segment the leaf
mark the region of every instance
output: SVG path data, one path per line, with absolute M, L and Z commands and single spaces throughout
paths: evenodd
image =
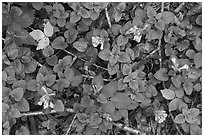
M 23 98 L 17 103 L 19 111 L 22 112 L 26 112 L 30 111 L 30 107 L 28 101 L 24 98 Z
M 119 109 L 125 109 L 131 102 L 129 98 L 126 94 L 122 93 L 118 93 L 116 94 L 112 97 L 111 98 L 111 103 L 112 101 L 116 108 L 117 107 Z
M 190 124 L 186 122 L 185 122 L 181 124 L 182 129 L 187 133 L 191 132 L 190 131 Z
M 183 86 L 184 89 L 187 95 L 191 95 L 191 94 L 193 91 L 193 83 L 192 83 L 188 81 L 184 83 Z
M 55 83 L 56 79 L 56 75 L 52 74 L 49 74 L 45 76 L 46 85 L 50 87 Z
M 178 75 L 175 75 L 171 77 L 171 80 L 174 85 L 176 88 L 180 88 L 181 86 L 181 82 L 180 77 L 182 76 Z
M 44 3 L 42 2 L 33 2 L 31 3 L 33 7 L 37 10 L 40 10 L 43 6 Z
M 4 115 L 7 111 L 9 109 L 9 105 L 8 104 L 3 102 L 2 105 L 2 114 Z
M 89 10 L 89 14 L 91 19 L 94 21 L 99 17 L 99 12 L 97 12 L 94 10 Z
M 56 100 L 54 103 L 54 111 L 59 112 L 63 112 L 64 110 L 64 105 L 62 101 L 60 100 Z
M 202 14 L 201 14 L 199 15 L 198 15 L 196 19 L 196 23 L 201 26 L 202 26 Z
M 135 59 L 135 55 L 134 51 L 130 48 L 126 48 L 126 53 L 128 53 L 132 61 L 133 60 Z
M 138 81 L 136 80 L 130 80 L 129 85 L 129 87 L 137 92 L 139 92 L 139 88 Z
M 68 47 L 68 44 L 65 42 L 63 41 L 65 40 L 64 37 L 60 36 L 56 38 L 52 43 L 52 47 L 56 49 L 64 49 Z
M 147 33 L 145 39 L 152 40 L 156 39 L 160 39 L 161 37 L 161 33 L 160 35 L 157 31 L 150 29 Z
M 185 122 L 185 118 L 184 118 L 183 114 L 179 114 L 175 117 L 174 122 L 174 123 L 181 124 Z
M 87 42 L 82 39 L 78 41 L 73 44 L 74 47 L 80 52 L 85 52 L 87 48 Z
M 53 27 L 49 21 L 45 24 L 44 29 L 44 33 L 47 37 L 51 37 L 52 36 L 54 32 Z
M 78 113 L 77 116 L 78 120 L 82 123 L 86 123 L 88 119 L 88 116 L 84 113 Z
M 17 118 L 21 117 L 21 114 L 19 110 L 15 108 L 12 108 L 10 112 L 10 116 L 13 118 Z
M 82 76 L 80 75 L 73 77 L 71 81 L 71 85 L 75 87 L 77 87 L 82 81 Z
M 92 80 L 92 85 L 96 85 L 97 90 L 99 90 L 103 88 L 104 84 L 103 78 L 102 75 L 99 75 L 95 76 Z
M 200 53 L 196 53 L 194 56 L 194 61 L 196 68 L 200 68 L 202 65 L 202 53 L 198 52 Z
M 155 22 L 155 27 L 158 29 L 163 31 L 165 29 L 165 25 L 163 20 L 158 20 L 160 21 Z
M 184 96 L 184 89 L 182 88 L 177 89 L 173 90 L 175 91 L 176 97 L 181 98 Z
M 172 100 L 171 101 L 169 104 L 169 111 L 179 110 L 177 109 L 179 109 L 179 105 L 182 101 L 182 100 L 178 98 L 175 98 Z
M 102 118 L 98 116 L 100 115 L 97 113 L 93 113 L 90 118 L 89 124 L 92 125 L 97 125 L 97 126 L 102 122 Z
M 75 29 L 69 29 L 64 32 L 64 35 L 67 39 L 66 40 L 67 43 L 72 43 L 76 40 L 78 33 L 79 32 Z
M 54 49 L 50 46 L 47 47 L 42 51 L 44 56 L 47 57 L 48 57 L 54 54 Z
M 16 130 L 15 134 L 18 135 L 30 135 L 30 131 L 29 131 L 28 127 L 24 126 L 21 126 L 19 130 Z
M 165 24 L 174 23 L 175 19 L 175 16 L 172 12 L 164 11 L 162 15 L 162 20 L 163 20 Z
M 160 68 L 154 75 L 155 78 L 161 81 L 168 81 L 169 77 L 168 79 L 167 70 L 166 68 Z
M 132 67 L 130 65 L 126 64 L 124 64 L 122 68 L 122 71 L 123 75 L 127 75 L 132 72 Z
M 117 44 L 118 46 L 122 46 L 128 43 L 128 40 L 125 36 L 121 35 L 117 37 Z
M 145 93 L 146 97 L 150 97 L 157 96 L 158 93 L 155 87 L 156 86 L 150 85 L 149 84 L 148 88 L 147 88 Z
M 33 31 L 29 33 L 32 38 L 37 41 L 38 41 L 45 37 L 44 33 L 40 30 L 38 28 L 37 30 L 33 30 Z
M 107 97 L 105 98 L 108 98 L 114 95 L 114 94 L 117 90 L 117 82 L 115 81 L 113 82 L 111 82 L 104 86 L 101 92 L 103 94 Z
M 126 52 L 120 52 L 118 60 L 119 62 L 126 63 L 130 61 L 131 61 L 129 54 Z
M 170 89 L 163 89 L 165 90 L 161 90 L 162 95 L 165 99 L 170 100 L 175 98 L 175 92 Z
M 149 6 L 147 8 L 147 16 L 150 18 L 154 18 L 154 16 L 158 13 L 156 11 L 153 7 Z
M 199 126 L 195 124 L 191 124 L 190 127 L 190 134 L 193 135 L 202 135 L 202 130 Z
M 87 108 L 93 106 L 94 104 L 94 100 L 89 97 L 91 96 L 86 95 L 84 96 L 83 96 L 80 103 L 81 105 L 81 107 Z
M 100 58 L 106 61 L 109 61 L 111 56 L 110 53 L 111 53 L 109 49 L 105 49 L 101 51 L 100 51 L 98 55 L 99 57 Z
M 97 98 L 97 101 L 103 104 L 107 103 L 108 100 L 107 99 L 104 94 L 99 94 Z
M 192 118 L 194 118 L 198 116 L 200 112 L 199 109 L 195 108 L 190 108 L 188 111 L 188 116 Z
M 40 40 L 36 49 L 37 50 L 44 49 L 48 46 L 49 46 L 50 41 L 49 38 L 45 37 L 41 39 Z
M 64 27 L 66 23 L 66 18 L 58 18 L 57 21 L 57 25 L 60 27 Z
M 115 22 L 119 22 L 121 19 L 123 14 L 117 11 L 116 11 L 114 15 Z
M 113 75 L 117 73 L 119 69 L 119 64 L 116 64 L 112 66 L 109 62 L 108 64 L 108 71 L 109 75 Z
M 81 18 L 81 16 L 74 11 L 72 11 L 70 15 L 70 21 L 71 23 L 75 23 L 79 21 Z
M 12 92 L 11 90 L 10 94 L 16 101 L 20 101 L 22 98 L 24 94 L 24 89 L 21 87 L 17 87 L 19 88 L 15 88 Z
M 79 13 L 83 18 L 89 18 L 90 17 L 89 13 L 86 9 L 82 8 Z
M 65 78 L 69 81 L 71 82 L 74 77 L 74 73 L 73 69 L 68 66 L 65 68 L 64 74 Z
M 47 57 L 46 60 L 47 64 L 51 66 L 55 66 L 57 64 L 58 60 L 57 56 L 55 55 L 50 56 L 52 57 Z

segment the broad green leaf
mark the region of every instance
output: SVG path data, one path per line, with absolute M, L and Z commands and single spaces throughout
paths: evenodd
M 187 95 L 191 95 L 191 94 L 193 91 L 193 83 L 192 83 L 188 81 L 184 83 L 183 86 L 184 89 Z
M 47 37 L 51 37 L 52 36 L 54 32 L 53 31 L 53 27 L 49 21 L 45 24 L 44 29 L 44 33 Z
M 126 64 L 124 64 L 122 68 L 122 71 L 123 75 L 127 75 L 132 72 L 132 67 L 130 65 Z
M 174 23 L 175 19 L 175 16 L 172 12 L 164 11 L 162 15 L 162 20 L 163 20 L 165 24 Z
M 54 54 L 54 49 L 50 46 L 48 46 L 42 51 L 44 56 L 47 57 L 48 57 Z
M 60 27 L 64 27 L 66 23 L 66 18 L 58 18 L 57 21 L 57 25 Z
M 73 77 L 71 81 L 71 85 L 75 87 L 77 87 L 82 81 L 82 76 L 80 75 L 76 75 L 78 76 Z
M 175 98 L 175 92 L 170 89 L 163 89 L 165 90 L 161 90 L 162 95 L 165 99 L 170 100 Z
M 118 90 L 123 90 L 127 88 L 127 84 L 123 82 L 123 79 L 121 77 L 118 81 Z
M 92 80 L 92 85 L 96 85 L 97 90 L 99 90 L 103 88 L 104 84 L 103 78 L 102 75 L 99 75 L 95 76 Z
M 84 113 L 78 113 L 77 116 L 78 120 L 82 123 L 86 123 L 88 120 L 88 116 Z
M 108 71 L 109 75 L 113 75 L 117 73 L 119 70 L 119 64 L 116 64 L 112 66 L 112 64 L 111 66 L 109 62 L 108 64 Z
M 118 24 L 113 24 L 111 27 L 111 29 L 112 33 L 116 36 L 120 33 L 120 29 L 122 29 L 122 26 Z
M 105 49 L 101 51 L 100 51 L 98 56 L 100 56 L 98 57 L 106 61 L 109 61 L 111 56 L 110 54 L 110 50 L 109 49 Z
M 33 2 L 31 3 L 33 7 L 37 10 L 40 10 L 43 6 L 44 3 L 42 2 Z
M 72 43 L 76 40 L 78 33 L 79 32 L 75 29 L 69 29 L 64 32 L 64 35 L 67 39 L 66 40 L 67 43 Z
M 16 101 L 20 101 L 22 98 L 24 94 L 24 89 L 21 87 L 17 87 L 19 88 L 15 88 L 12 92 L 11 90 L 10 94 Z
M 89 18 L 90 17 L 89 13 L 86 9 L 82 8 L 79 13 L 83 18 Z
M 56 49 L 64 49 L 69 45 L 65 42 L 63 41 L 65 40 L 64 37 L 60 36 L 56 38 L 55 39 L 52 43 L 52 47 Z
M 89 14 L 91 19 L 94 21 L 99 17 L 99 12 L 97 12 L 94 10 L 89 10 Z
M 112 103 L 116 106 L 115 107 L 119 109 L 123 109 L 124 108 L 125 109 L 131 102 L 131 101 L 127 95 L 123 93 L 119 93 L 115 94 L 112 98 L 111 96 L 111 102 L 114 102 Z
M 190 127 L 190 134 L 193 135 L 202 135 L 202 130 L 199 126 L 195 124 L 191 124 Z
M 46 60 L 47 64 L 51 66 L 55 66 L 57 64 L 58 60 L 57 56 L 55 55 L 50 56 L 52 57 L 47 57 Z
M 179 75 L 175 75 L 171 77 L 171 80 L 172 82 L 176 88 L 180 88 L 181 86 L 181 79 L 180 81 L 181 76 Z
M 188 111 L 188 116 L 192 118 L 194 118 L 199 115 L 200 112 L 199 109 L 195 108 L 190 108 Z
M 70 15 L 70 21 L 71 23 L 75 23 L 79 21 L 81 18 L 81 16 L 74 11 L 72 11 Z
M 12 108 L 10 112 L 10 116 L 13 118 L 17 118 L 21 117 L 21 114 L 19 110 L 15 108 Z
M 132 22 L 133 26 L 135 26 L 142 27 L 143 23 L 142 21 L 146 16 L 146 11 L 143 10 L 139 8 L 138 7 L 135 11 L 135 17 L 133 19 L 133 24 Z
M 30 135 L 30 132 L 27 126 L 21 126 L 20 129 L 19 129 L 15 131 L 15 135 Z
M 27 84 L 27 89 L 31 91 L 37 91 L 37 81 L 34 79 L 32 79 L 28 81 Z
M 87 48 L 87 42 L 82 39 L 78 41 L 73 44 L 74 47 L 80 52 L 85 52 Z
M 130 48 L 126 48 L 126 53 L 128 53 L 132 61 L 133 60 L 135 59 L 135 55 L 134 51 Z
M 185 122 L 181 124 L 181 126 L 184 131 L 184 132 L 189 133 L 190 131 L 190 124 L 186 122 Z
M 62 101 L 60 100 L 56 100 L 54 103 L 54 110 L 57 112 L 63 112 L 64 110 L 64 105 Z
M 196 23 L 201 26 L 202 26 L 202 14 L 201 14 L 199 15 L 198 15 L 196 19 Z
M 193 86 L 195 87 L 193 87 L 195 91 L 201 91 L 202 90 L 202 86 L 201 83 L 198 83 Z
M 150 85 L 147 87 L 145 94 L 147 98 L 148 97 L 157 96 L 158 93 L 155 87 L 156 86 Z
M 87 108 L 93 106 L 94 104 L 94 100 L 89 97 L 91 96 L 86 95 L 84 96 L 83 96 L 80 103 L 81 105 L 81 107 Z
M 160 21 L 155 22 L 155 27 L 158 29 L 163 31 L 165 29 L 165 25 L 163 20 L 158 20 Z
M 98 101 L 103 104 L 107 103 L 107 99 L 104 94 L 99 94 L 97 100 Z
M 129 85 L 129 87 L 137 92 L 139 92 L 139 85 L 137 80 L 130 80 Z
M 176 89 L 174 90 L 177 98 L 182 98 L 184 95 L 184 89 L 182 88 L 178 88 L 180 89 Z
M 49 74 L 45 76 L 46 85 L 50 87 L 54 84 L 56 79 L 56 75 L 52 74 Z
M 130 61 L 131 61 L 129 54 L 126 52 L 120 52 L 118 59 L 119 62 L 126 63 Z
M 117 37 L 117 44 L 118 46 L 122 46 L 128 43 L 128 40 L 125 36 L 121 35 Z
M 202 65 L 202 53 L 200 51 L 198 54 L 197 52 L 194 56 L 194 61 L 196 68 L 200 68 Z
M 174 123 L 181 124 L 185 122 L 185 118 L 184 118 L 183 114 L 179 114 L 175 117 L 174 122 Z
M 22 112 L 26 112 L 30 111 L 30 107 L 28 101 L 24 98 L 23 98 L 17 103 L 19 111 Z
M 102 122 L 102 118 L 100 117 L 98 113 L 93 113 L 90 118 L 89 124 L 92 125 L 97 125 L 97 126 Z
M 167 74 L 167 69 L 165 68 L 160 68 L 154 75 L 155 78 L 161 81 L 168 81 L 169 78 Z
M 65 68 L 64 74 L 66 79 L 71 82 L 74 77 L 74 73 L 73 69 L 68 66 Z
M 115 93 L 117 90 L 117 82 L 116 81 L 112 82 L 111 82 L 106 85 L 105 84 L 101 92 L 103 94 L 107 97 L 106 98 L 112 97 Z
M 114 15 L 115 22 L 119 22 L 121 19 L 123 14 L 117 11 L 116 11 Z
M 3 102 L 2 105 L 2 114 L 5 114 L 9 108 L 9 105 L 8 104 Z
M 149 6 L 147 8 L 147 16 L 150 18 L 154 18 L 154 16 L 158 13 L 156 11 L 153 7 Z
M 191 59 L 193 59 L 196 53 L 193 49 L 188 49 L 186 52 L 186 56 L 190 58 Z
M 38 41 L 45 37 L 44 33 L 40 30 L 38 28 L 37 30 L 33 30 L 33 31 L 29 33 L 32 38 L 37 41 Z
M 157 31 L 150 29 L 146 35 L 145 39 L 152 40 L 156 39 L 160 39 L 163 34 L 161 32 L 161 34 Z

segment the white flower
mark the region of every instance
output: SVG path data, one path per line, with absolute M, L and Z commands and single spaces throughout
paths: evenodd
M 44 86 L 41 88 L 45 93 L 40 99 L 38 103 L 38 105 L 42 105 L 43 104 L 44 109 L 49 108 L 47 107 L 54 108 L 54 104 L 50 101 L 50 96 L 52 95 L 56 95 L 54 94 L 48 94 L 48 93 L 45 87 Z
M 100 49 L 103 50 L 104 48 L 104 39 L 100 37 L 96 36 L 94 37 L 93 35 L 92 39 L 92 43 L 94 47 L 97 47 L 100 43 L 101 45 Z
M 155 121 L 157 121 L 157 123 L 161 123 L 165 121 L 167 116 L 167 115 L 166 111 L 162 110 L 156 110 L 155 113 Z

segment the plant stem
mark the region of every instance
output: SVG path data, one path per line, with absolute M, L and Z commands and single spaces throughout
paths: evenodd
M 66 133 L 66 135 L 68 135 L 70 131 L 75 119 L 76 119 L 76 113 L 72 120 L 70 125 L 69 125 L 68 129 Z
M 175 122 L 174 124 L 180 136 L 181 134 L 182 136 L 182 133 L 179 128 L 177 124 Z M 171 119 L 174 121 L 174 117 L 172 113 L 170 112 Z
M 162 2 L 161 5 L 161 12 L 165 11 L 164 10 L 164 2 Z
M 110 29 L 111 27 L 111 23 L 110 19 L 107 8 L 106 6 L 105 11 L 106 16 L 108 23 Z
M 185 4 L 185 2 L 182 2 L 175 10 L 175 11 L 173 12 L 178 13 Z
M 95 77 L 88 75 L 84 75 L 83 73 L 82 77 L 89 78 L 93 79 Z M 106 81 L 110 81 L 112 80 L 104 79 L 102 80 Z

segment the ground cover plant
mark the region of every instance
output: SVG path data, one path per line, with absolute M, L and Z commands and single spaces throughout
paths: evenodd
M 2 7 L 2 134 L 7 135 L 69 135 L 129 135 L 133 134 L 154 135 L 187 135 L 202 134 L 202 42 L 202 3 L 194 2 L 151 2 L 147 3 L 139 2 L 45 2 L 40 3 L 28 2 L 3 2 Z

